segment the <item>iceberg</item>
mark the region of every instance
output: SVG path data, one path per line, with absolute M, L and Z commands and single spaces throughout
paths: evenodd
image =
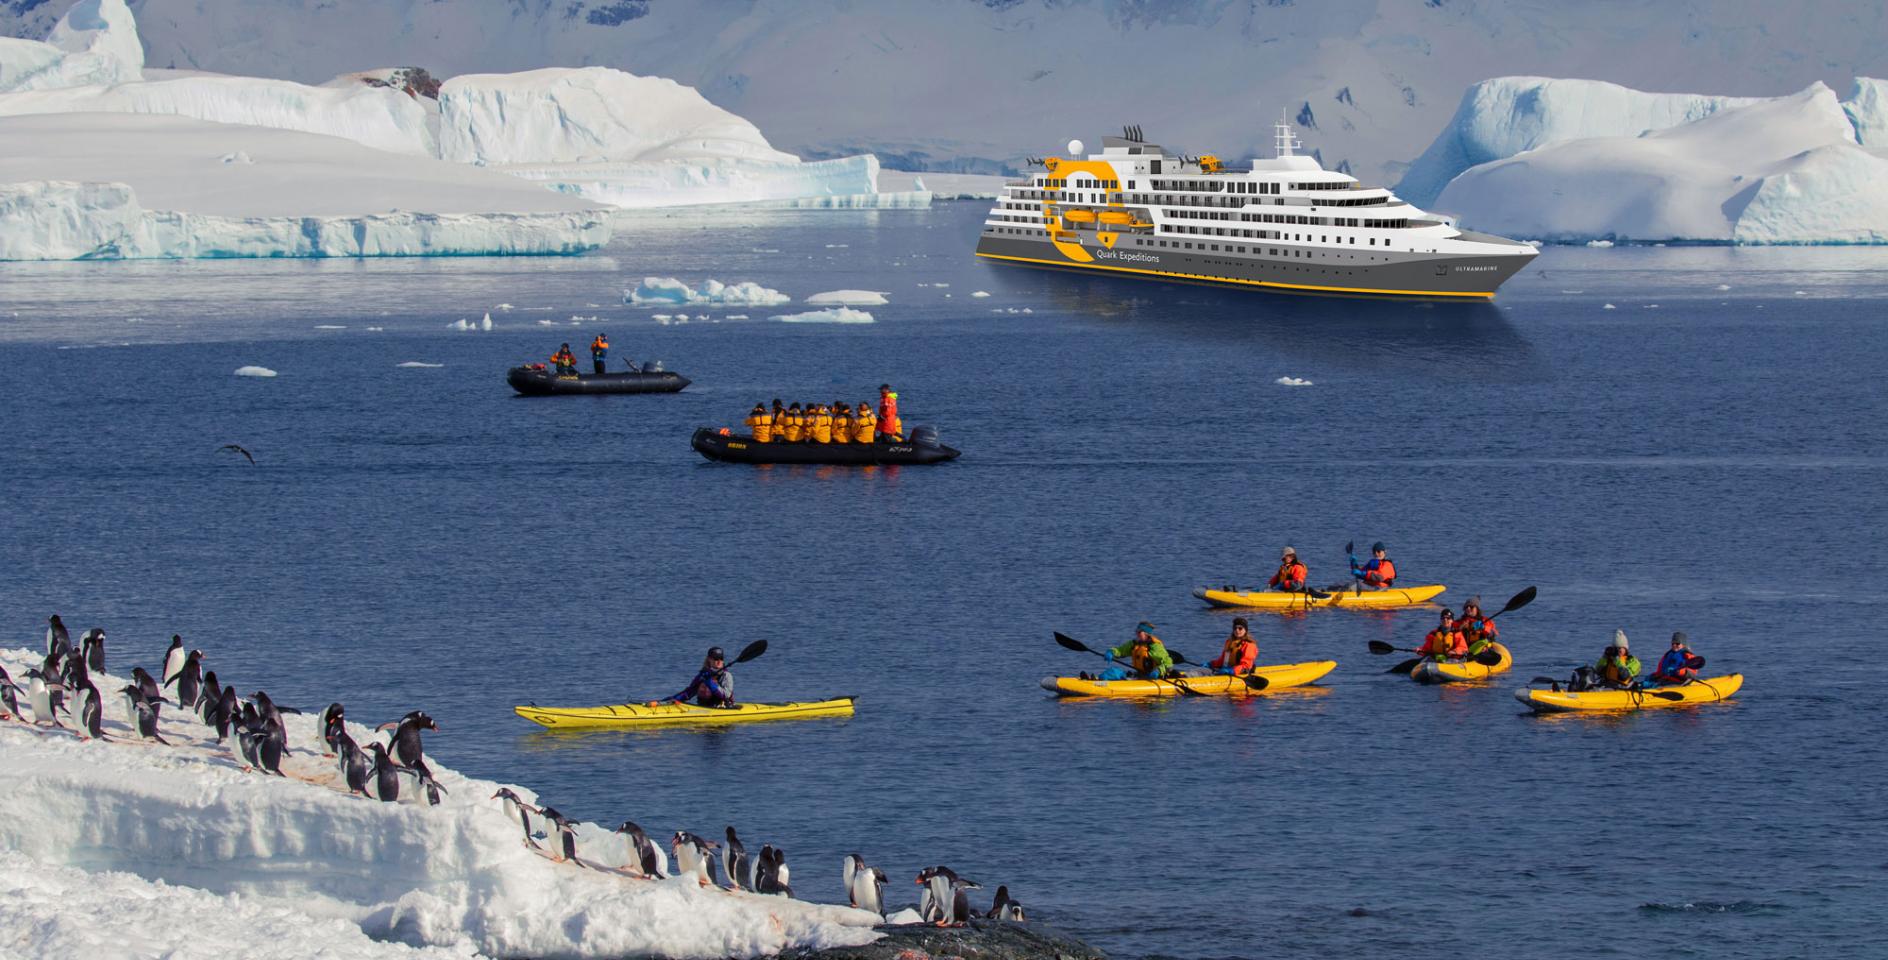
M 132 17 L 122 0 L 79 0 L 55 23 L 44 42 L 0 37 L 0 93 L 62 87 L 86 84 L 116 84 L 141 80 L 144 51 Z
M 1477 229 L 1568 242 L 1595 240 L 1683 240 L 1756 244 L 1887 243 L 1888 233 L 1888 157 L 1859 144 L 1853 106 L 1838 101 L 1833 91 L 1819 82 L 1795 95 L 1714 107 L 1700 118 L 1641 135 L 1588 137 L 1560 140 L 1468 169 L 1450 181 L 1435 204 Z
M 691 288 L 684 282 L 675 278 L 646 277 L 633 289 L 625 293 L 624 302 L 638 305 L 655 306 L 668 306 L 698 304 L 744 305 L 772 306 L 791 302 L 791 297 L 776 290 L 751 282 L 724 284 L 717 280 L 708 279 L 698 288 Z
M 826 309 L 771 316 L 770 320 L 792 323 L 868 324 L 876 322 L 874 317 L 869 311 L 857 310 L 842 306 Z
M 889 302 L 883 292 L 864 290 L 847 289 L 817 293 L 807 297 L 804 302 L 809 305 L 838 305 L 857 306 L 884 305 Z

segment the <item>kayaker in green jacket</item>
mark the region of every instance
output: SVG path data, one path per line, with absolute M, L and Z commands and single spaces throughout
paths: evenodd
M 1606 649 L 1593 669 L 1601 683 L 1618 688 L 1630 687 L 1637 679 L 1642 669 L 1641 662 L 1631 654 L 1628 638 L 1622 630 L 1616 630 L 1613 644 Z
M 1160 640 L 1153 633 L 1153 624 L 1143 621 L 1137 624 L 1134 638 L 1108 651 L 1105 655 L 1112 665 L 1096 679 L 1108 681 L 1132 678 L 1149 679 L 1164 677 L 1173 670 L 1173 659 Z

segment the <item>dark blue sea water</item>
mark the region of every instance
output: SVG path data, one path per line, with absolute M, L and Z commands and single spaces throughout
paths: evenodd
M 118 654 L 155 662 L 173 631 L 210 651 L 223 677 L 310 706 L 340 698 L 362 720 L 427 708 L 444 728 L 427 750 L 464 773 L 524 783 L 582 818 L 742 836 L 785 846 L 802 894 L 839 901 L 840 856 L 855 849 L 890 872 L 903 898 L 918 867 L 943 862 L 992 888 L 1003 882 L 1038 915 L 1125 957 L 1878 956 L 1888 931 L 1881 618 L 1887 613 L 1888 251 L 1828 249 L 1549 249 L 1490 306 L 1304 298 L 1029 271 L 970 258 L 981 203 L 913 212 L 697 213 L 632 218 L 604 255 L 557 259 L 1 265 L 0 616 L 20 646 L 55 609 L 77 628 L 106 624 Z M 1209 656 L 1231 621 L 1189 597 L 1194 585 L 1262 582 L 1281 544 L 1296 545 L 1320 582 L 1342 579 L 1342 544 L 1387 540 L 1408 582 L 1446 581 L 1450 605 L 1539 585 L 1539 600 L 1502 621 L 1518 669 L 1489 687 L 1425 688 L 1388 674 L 1366 641 L 1415 645 L 1434 612 L 1255 617 L 1265 661 L 1339 660 L 1320 689 L 1249 701 L 1056 702 L 1036 680 L 1096 665 L 1051 643 L 1051 631 L 1115 643 L 1142 617 L 1196 660 Z M 687 448 L 693 426 L 734 424 L 756 399 L 863 400 L 885 379 L 900 389 L 908 423 L 935 422 L 963 460 L 908 470 L 758 469 L 708 464 Z M 551 736 L 511 715 L 513 703 L 584 704 L 672 693 L 709 647 L 762 639 L 772 650 L 737 674 L 749 699 L 860 694 L 856 718 L 707 731 Z M 1533 719 L 1509 695 L 1526 678 L 1592 659 L 1619 627 L 1650 657 L 1680 628 L 1713 667 L 1749 675 L 1734 704 L 1613 718 Z M 787 324 L 766 308 L 691 308 L 713 319 L 663 324 L 620 298 L 641 276 L 758 281 L 798 297 L 842 287 L 888 291 L 872 325 Z M 600 330 L 627 356 L 662 359 L 696 381 L 682 395 L 531 400 L 512 397 L 502 371 Z M 447 329 L 492 310 L 491 333 Z M 256 468 L 216 449 L 231 441 L 254 451 Z M 249 363 L 280 371 L 272 380 L 232 376 Z

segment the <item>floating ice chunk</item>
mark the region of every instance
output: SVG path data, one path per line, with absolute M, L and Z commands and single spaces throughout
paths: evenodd
M 827 249 L 848 248 L 850 244 L 842 243 L 828 243 L 824 245 Z
M 1033 309 L 1031 308 L 1025 307 L 1020 311 L 1024 314 L 1033 314 Z
M 670 314 L 654 314 L 653 319 L 660 321 L 669 321 L 674 317 Z M 549 321 L 541 321 L 548 325 Z
M 385 328 L 380 326 L 370 326 L 363 329 L 369 332 L 384 332 Z
M 555 321 L 548 319 L 541 319 L 536 321 L 537 325 L 546 326 L 555 326 Z
M 1722 291 L 1727 291 L 1732 289 L 1730 285 L 1721 283 L 1721 284 L 1716 285 L 1715 289 Z
M 513 305 L 509 303 L 502 303 L 494 306 L 494 309 L 502 311 L 509 311 L 514 309 Z
M 784 304 L 791 301 L 791 297 L 749 281 L 729 285 L 713 279 L 705 280 L 700 287 L 692 289 L 684 282 L 675 278 L 645 277 L 635 289 L 626 292 L 623 302 L 642 305 L 734 304 L 768 306 Z
M 276 371 L 262 366 L 246 365 L 235 370 L 233 375 L 245 377 L 272 378 L 278 375 Z
M 462 318 L 448 325 L 449 329 L 464 331 L 475 329 L 470 322 Z
M 884 305 L 888 303 L 884 292 L 852 289 L 843 289 L 819 293 L 806 297 L 804 302 L 809 305 Z
M 760 254 L 776 254 L 782 252 L 777 248 L 752 248 L 750 252 Z
M 728 320 L 745 320 L 749 319 L 749 316 L 745 314 L 730 314 L 724 318 Z
M 492 319 L 490 313 L 486 312 L 483 317 L 481 324 L 481 329 L 485 331 L 490 331 L 492 328 Z
M 1608 302 L 1603 305 L 1602 309 L 1607 310 L 1613 310 L 1617 307 L 1612 303 Z
M 974 298 L 987 298 L 991 296 L 990 292 L 979 290 L 970 294 Z
M 1314 385 L 1311 380 L 1290 376 L 1283 376 L 1278 378 L 1274 381 L 1276 384 L 1291 387 L 1302 387 Z
M 947 288 L 951 286 L 951 284 L 946 282 L 933 282 L 932 286 L 936 288 Z
M 1793 292 L 1795 296 L 1805 296 L 1807 295 L 1806 291 L 1801 290 L 1797 290 Z
M 420 369 L 441 368 L 445 364 L 414 361 L 408 361 L 397 364 L 397 368 Z
M 320 325 L 315 325 L 314 329 L 323 330 L 342 330 L 348 328 L 344 325 L 322 324 Z
M 1599 239 L 1587 241 L 1586 246 L 1594 248 L 1609 248 L 1615 245 L 1612 240 Z
M 827 309 L 782 315 L 773 315 L 770 319 L 783 322 L 802 323 L 866 324 L 875 322 L 872 313 L 845 307 Z

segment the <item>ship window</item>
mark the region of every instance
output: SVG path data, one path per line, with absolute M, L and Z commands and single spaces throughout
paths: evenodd
M 1374 237 L 1369 240 L 1369 245 L 1374 246 L 1376 245 L 1376 241 Z

